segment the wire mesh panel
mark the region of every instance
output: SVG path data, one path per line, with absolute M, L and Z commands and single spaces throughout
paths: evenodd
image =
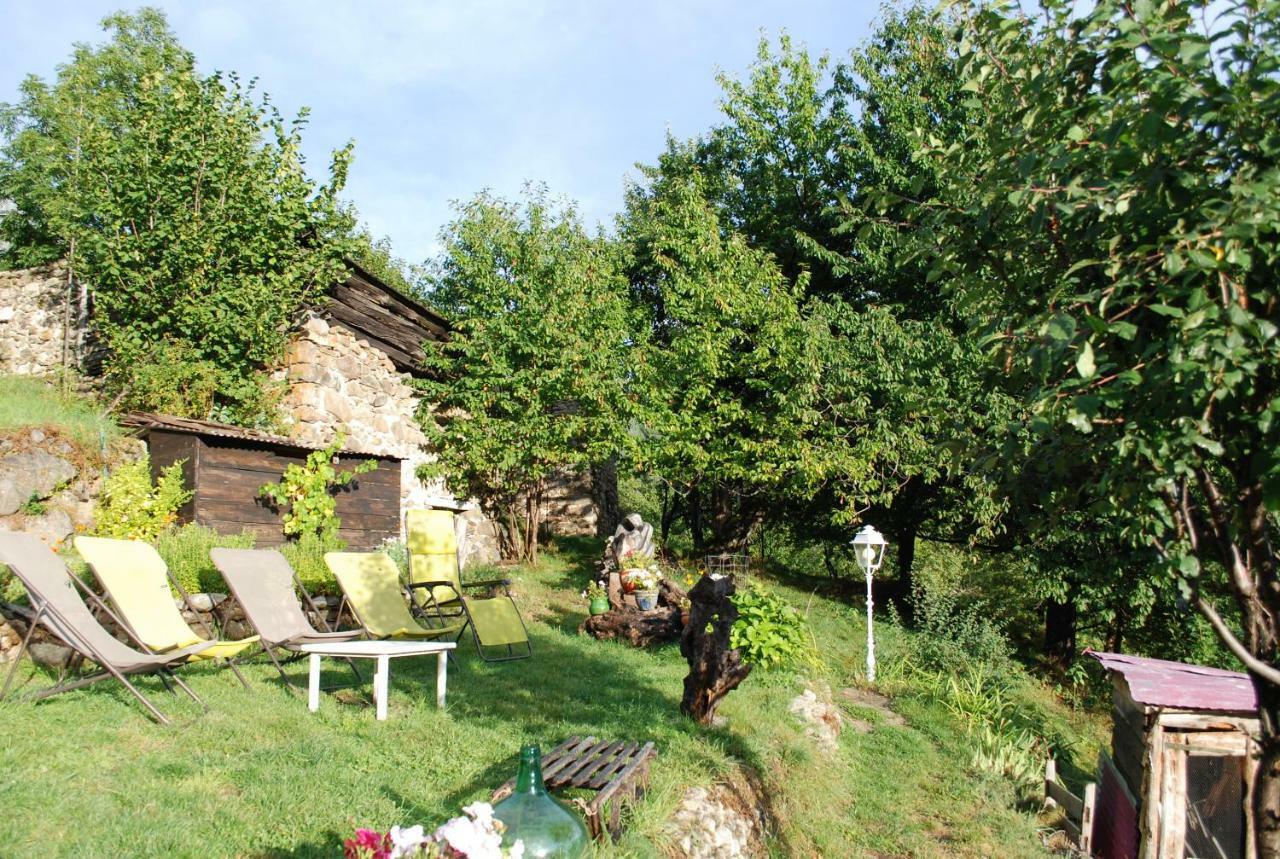
M 745 582 L 749 574 L 749 557 L 744 554 L 735 554 L 725 553 L 714 555 L 707 555 L 704 560 L 707 574 L 712 575 L 733 576 L 736 581 L 740 583 Z
M 1186 764 L 1186 844 L 1185 856 L 1189 859 L 1242 859 L 1245 855 L 1244 784 L 1244 758 L 1230 756 L 1190 755 Z

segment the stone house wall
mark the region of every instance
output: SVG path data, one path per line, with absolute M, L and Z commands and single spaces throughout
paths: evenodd
M 70 307 L 68 307 L 68 274 L 65 267 L 55 264 L 36 268 L 0 271 L 0 372 L 27 375 L 47 375 L 55 373 L 64 366 L 64 319 L 70 314 L 70 335 L 66 337 L 66 365 L 73 370 L 79 370 L 85 356 L 89 313 L 86 291 L 77 284 L 71 286 Z

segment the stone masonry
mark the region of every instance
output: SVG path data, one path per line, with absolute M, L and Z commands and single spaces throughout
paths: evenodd
M 386 354 L 340 325 L 332 324 L 312 313 L 301 325 L 286 354 L 284 366 L 276 375 L 290 386 L 282 404 L 291 437 L 301 444 L 320 447 L 330 443 L 340 429 L 347 434 L 347 447 L 356 452 L 401 458 L 401 510 L 430 505 L 446 494 L 441 486 L 425 485 L 416 477 L 417 466 L 431 459 L 424 436 L 414 416 L 419 402 L 408 382 L 408 376 L 399 372 Z
M 85 291 L 77 284 L 72 284 L 69 308 L 67 272 L 64 266 L 56 265 L 0 272 L 0 372 L 27 375 L 48 375 L 62 369 L 64 356 L 64 321 L 69 311 L 70 335 L 66 339 L 67 367 L 78 370 L 84 357 L 88 320 L 88 306 Z

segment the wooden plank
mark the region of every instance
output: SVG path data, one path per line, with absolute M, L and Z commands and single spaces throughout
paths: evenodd
M 595 775 L 586 786 L 591 789 L 598 790 L 602 788 L 618 773 L 625 769 L 640 751 L 642 747 L 637 743 L 631 743 L 618 754 L 610 764 Z
M 543 770 L 544 780 L 555 777 L 557 785 L 564 784 L 567 778 L 571 773 L 575 763 L 586 753 L 598 743 L 597 737 L 590 736 L 585 738 L 575 746 L 563 753 L 562 757 Z
M 1161 827 L 1160 801 L 1163 767 L 1163 730 L 1158 722 L 1152 726 L 1148 735 L 1144 772 L 1139 795 L 1143 796 L 1139 847 L 1139 859 L 1155 859 L 1158 855 Z
M 148 434 L 147 443 L 153 482 L 158 477 L 161 471 L 175 462 L 183 461 L 182 470 L 184 486 L 189 489 L 196 487 L 202 445 L 198 437 L 185 434 L 152 430 Z M 194 495 L 176 511 L 178 522 L 184 524 L 194 520 L 196 513 L 196 499 Z
M 1159 717 L 1160 724 L 1166 729 L 1176 729 L 1236 731 L 1257 736 L 1260 729 L 1259 719 L 1244 717 L 1230 716 L 1222 714 L 1184 713 L 1179 712 L 1171 713 L 1166 711 L 1161 713 Z
M 656 754 L 656 748 L 654 742 L 647 742 L 635 759 L 606 786 L 598 795 L 592 804 L 597 809 L 601 808 L 604 804 L 620 787 L 624 785 L 633 774 L 652 757 Z
M 399 367 L 420 371 L 422 358 L 421 349 L 417 355 L 368 331 L 369 323 L 365 316 L 344 305 L 334 304 L 326 307 L 325 312 L 336 321 L 351 329 L 358 339 L 364 339 L 372 346 L 385 353 Z
M 1047 781 L 1045 786 L 1048 797 L 1063 808 L 1068 818 L 1074 820 L 1082 819 L 1084 808 L 1084 803 L 1082 798 L 1075 795 L 1057 781 Z
M 595 774 L 616 760 L 616 756 L 626 747 L 625 741 L 618 741 L 602 750 L 590 764 L 579 769 L 573 776 L 571 784 L 575 787 L 585 787 Z
M 209 444 L 201 461 L 205 465 L 271 474 L 280 476 L 289 465 L 304 466 L 306 457 L 284 454 L 272 450 L 213 444 Z M 394 475 L 395 481 L 399 479 L 400 460 L 396 458 L 342 452 L 340 456 L 338 471 L 348 471 L 363 461 L 371 459 L 378 463 L 378 469 L 361 476 L 361 478 L 383 479 L 382 474 Z
M 1247 754 L 1248 737 L 1245 733 L 1231 732 L 1217 732 L 1203 731 L 1186 733 L 1170 732 L 1166 731 L 1165 736 L 1166 743 L 1180 747 L 1186 754 L 1200 756 L 1221 756 L 1242 757 Z
M 578 773 L 595 762 L 597 757 L 612 745 L 607 740 L 600 742 L 580 753 L 573 765 L 562 770 L 559 775 L 561 783 L 573 785 Z
M 1159 859 L 1184 859 L 1185 853 L 1187 795 L 1186 790 L 1186 755 L 1174 745 L 1162 744 L 1162 775 L 1160 787 L 1161 793 L 1156 804 L 1160 807 Z

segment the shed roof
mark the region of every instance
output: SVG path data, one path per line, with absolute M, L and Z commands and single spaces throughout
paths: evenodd
M 1107 670 L 1120 674 L 1127 683 L 1132 698 L 1140 704 L 1156 707 L 1215 712 L 1254 713 L 1258 711 L 1258 699 L 1254 685 L 1246 673 L 1164 660 L 1088 650 L 1087 654 L 1097 659 Z
M 426 354 L 422 344 L 427 341 L 442 341 L 448 338 L 450 324 L 441 314 L 421 301 L 400 293 L 352 260 L 347 259 L 348 273 L 346 279 L 332 285 L 327 292 L 327 300 L 320 303 L 318 309 L 324 316 L 345 326 L 388 356 L 399 371 L 421 375 Z
M 153 413 L 135 411 L 127 414 L 120 421 L 125 425 L 146 432 L 157 430 L 254 442 L 274 446 L 306 451 L 322 449 L 287 437 L 209 420 L 203 420 Z M 353 448 L 348 445 L 342 449 L 344 453 L 383 458 L 396 458 L 382 454 Z

